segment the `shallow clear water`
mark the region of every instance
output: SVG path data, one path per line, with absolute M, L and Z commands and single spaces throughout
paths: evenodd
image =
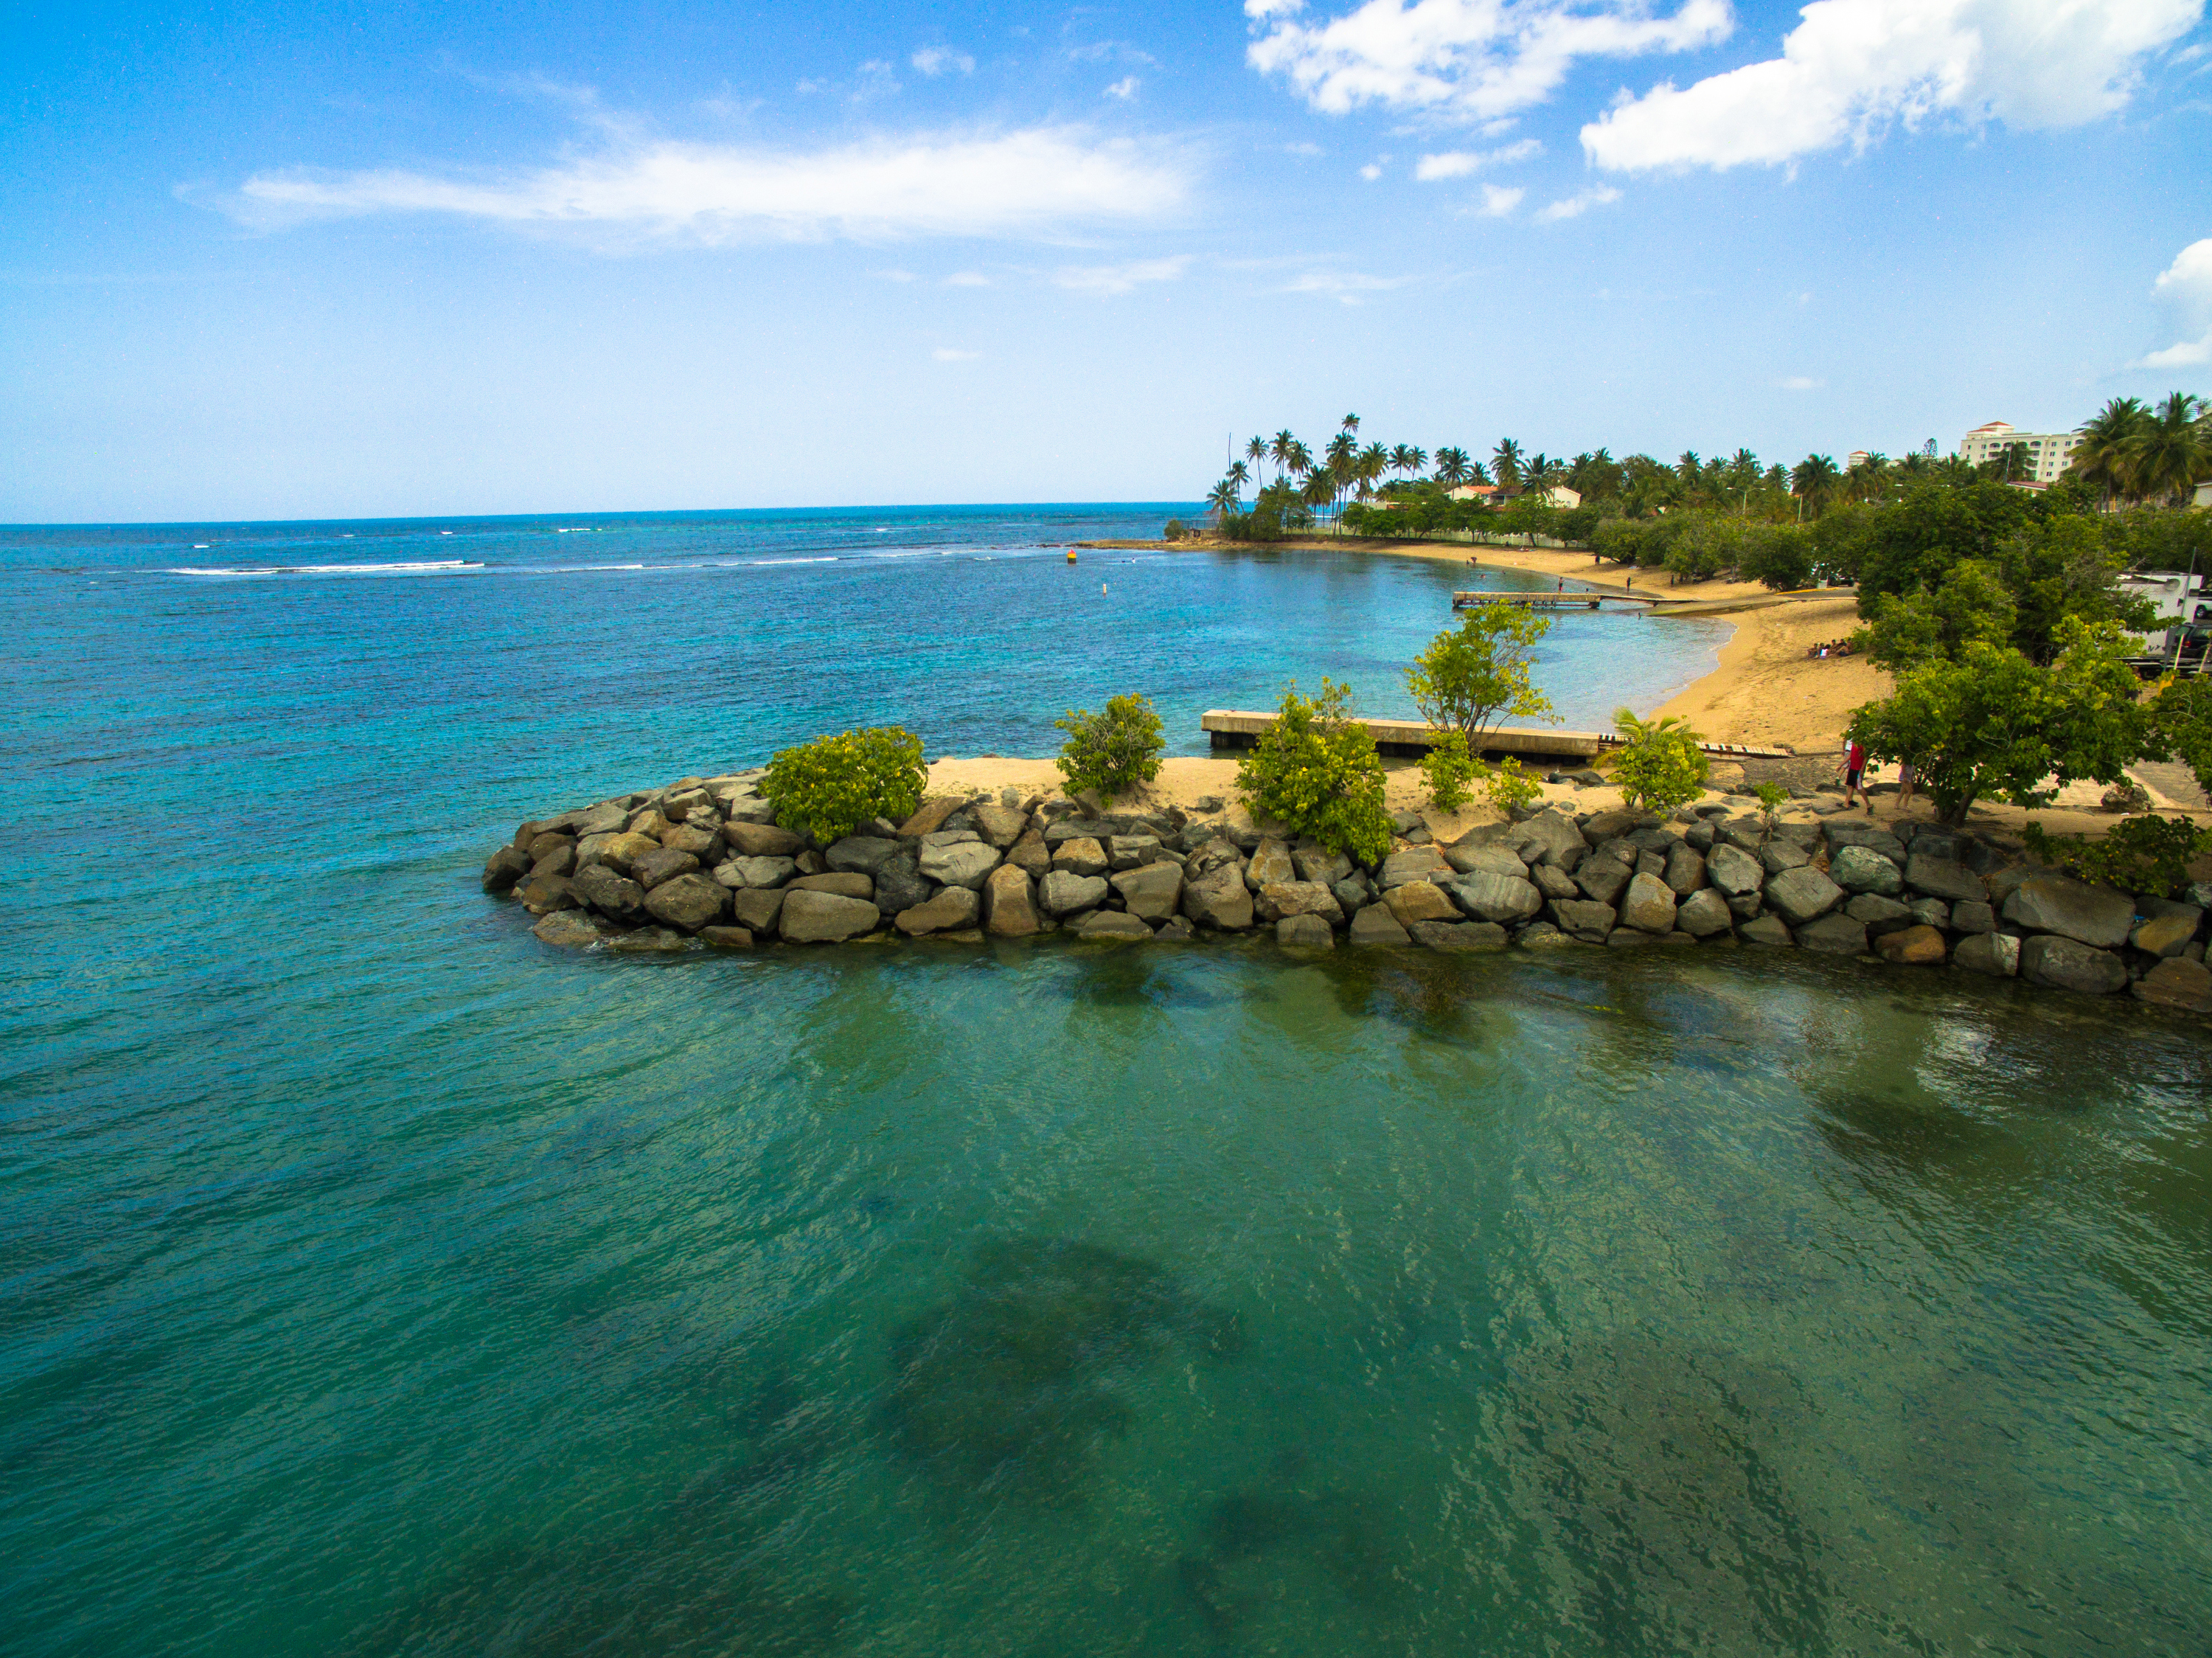
M 1437 625 L 1449 569 L 1311 554 L 1079 570 L 1146 595 L 1124 613 L 1089 608 L 1048 555 L 1018 552 L 1112 515 L 974 530 L 1003 556 L 770 574 L 179 578 L 170 541 L 14 539 L 6 569 L 20 745 L 4 785 L 22 859 L 0 1056 L 0 1640 L 9 1653 L 2176 1652 L 2202 1649 L 2208 1605 L 2212 1159 L 2201 1024 L 2019 988 L 1751 952 L 1288 961 L 1264 942 L 1177 950 L 1005 944 L 641 962 L 551 953 L 473 887 L 484 848 L 527 811 L 758 754 L 817 725 L 902 716 L 949 752 L 1043 752 L 1052 711 L 1151 673 L 1177 735 L 1197 707 L 1259 698 L 1290 673 L 1382 675 Z M 819 545 L 823 530 L 725 522 L 653 544 Z M 1617 671 L 1584 640 L 1555 676 Z

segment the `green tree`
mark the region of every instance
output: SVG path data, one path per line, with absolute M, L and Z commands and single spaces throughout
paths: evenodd
M 1350 714 L 1350 688 L 1324 678 L 1321 695 L 1310 700 L 1298 696 L 1294 685 L 1285 688 L 1278 718 L 1240 764 L 1237 785 L 1259 815 L 1272 818 L 1363 863 L 1373 864 L 1388 853 L 1391 840 L 1391 823 L 1384 809 L 1385 777 L 1374 740 L 1367 727 Z
M 2177 391 L 2170 394 L 2145 418 L 2133 448 L 2133 474 L 2137 493 L 2144 497 L 2188 503 L 2198 479 L 2212 475 L 2212 434 L 2207 434 L 2197 398 Z
M 1511 491 L 1520 485 L 1522 453 L 1520 444 L 1509 437 L 1502 439 L 1495 448 L 1491 464 L 1491 470 L 1498 487 L 1502 491 Z
M 1249 466 L 1255 479 L 1260 479 L 1262 468 L 1270 454 L 1269 443 L 1266 438 L 1256 436 L 1249 441 L 1243 452 L 1243 458 Z
M 2106 502 L 2132 494 L 2136 448 L 2149 414 L 2140 400 L 2133 398 L 2115 398 L 2081 429 L 2081 441 L 2072 453 L 2069 471 L 2100 492 Z
M 1936 592 L 1880 595 L 1873 614 L 1869 654 L 1875 664 L 1894 672 L 1910 672 L 1930 661 L 1959 660 L 1967 644 L 1977 641 L 2002 646 L 2011 643 L 2018 610 L 2012 595 L 1996 572 L 1980 561 L 1969 559 L 1954 565 Z
M 1484 735 L 1501 716 L 1553 719 L 1553 704 L 1532 680 L 1535 647 L 1550 630 L 1552 619 L 1525 605 L 1492 602 L 1468 610 L 1456 625 L 1440 633 L 1405 673 L 1412 700 L 1431 725 L 1463 734 L 1470 756 L 1480 755 Z
M 1624 741 L 1617 753 L 1612 772 L 1626 804 L 1666 812 L 1697 798 L 1702 792 L 1710 771 L 1710 761 L 1699 746 L 1701 739 L 1680 716 L 1645 721 L 1625 706 L 1615 710 L 1616 730 Z
M 1093 788 L 1109 798 L 1158 777 L 1164 747 L 1164 728 L 1149 697 L 1127 694 L 1109 698 L 1100 713 L 1073 709 L 1054 724 L 1070 734 L 1056 761 L 1071 792 Z
M 1441 448 L 1437 451 L 1435 476 L 1438 483 L 1449 486 L 1455 486 L 1468 480 L 1469 474 L 1469 459 L 1465 451 L 1455 447 Z
M 2054 787 L 2084 777 L 2112 783 L 2143 751 L 2151 736 L 2150 710 L 2137 700 L 2137 682 L 2125 659 L 2130 641 L 2117 624 L 2069 618 L 2061 625 L 2061 650 L 2051 668 L 2039 667 L 2021 651 L 1979 639 L 1966 643 L 1957 660 L 1933 660 L 1901 676 L 1892 697 L 1856 710 L 1847 729 L 1876 760 L 1908 759 L 1945 824 L 1961 825 L 1975 801 L 1987 795 L 2026 806 L 2041 802 L 2047 778 Z
M 1832 456 L 1813 454 L 1798 463 L 1790 474 L 1791 489 L 1808 510 L 1808 515 L 1817 517 L 1836 493 L 1841 479 Z

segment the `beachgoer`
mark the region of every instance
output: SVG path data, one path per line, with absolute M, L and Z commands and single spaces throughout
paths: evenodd
M 1917 779 L 1914 765 L 1910 759 L 1902 759 L 1899 766 L 1899 793 L 1897 803 L 1898 810 L 1901 815 L 1907 808 L 1915 791 Z
M 1839 770 L 1844 780 L 1846 809 L 1852 805 L 1854 794 L 1858 797 L 1858 803 L 1865 806 L 1871 816 L 1873 810 L 1870 800 L 1863 793 L 1863 780 L 1866 755 L 1863 747 L 1856 740 L 1847 739 L 1844 747 Z

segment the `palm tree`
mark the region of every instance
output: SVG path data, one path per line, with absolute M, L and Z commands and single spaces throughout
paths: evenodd
M 1269 447 L 1267 439 L 1255 436 L 1248 443 L 1244 451 L 1244 460 L 1249 463 L 1255 478 L 1269 454 Z
M 1302 476 L 1311 473 L 1316 466 L 1310 453 L 1302 442 L 1293 438 L 1291 444 L 1288 463 L 1291 471 Z
M 1268 443 L 1268 454 L 1276 466 L 1279 480 L 1291 469 L 1292 456 L 1299 448 L 1297 439 L 1287 428 L 1279 431 Z
M 1700 459 L 1694 450 L 1686 450 L 1678 459 L 1675 469 L 1676 476 L 1686 488 L 1694 488 L 1699 480 L 1701 464 Z
M 1360 424 L 1360 418 L 1355 412 L 1344 416 L 1340 424 L 1340 430 L 1343 434 L 1349 436 L 1356 436 Z
M 1412 474 L 1418 476 L 1426 466 L 1429 457 L 1426 451 L 1417 445 L 1409 447 L 1407 452 L 1410 464 L 1409 470 Z
M 1832 457 L 1812 454 L 1794 468 L 1790 476 L 1792 491 L 1800 500 L 1802 515 L 1803 506 L 1809 503 L 1814 515 L 1818 516 L 1820 510 L 1835 491 L 1839 479 L 1838 471 Z
M 1565 469 L 1562 463 L 1539 451 L 1521 465 L 1521 482 L 1524 490 L 1541 496 L 1547 493 L 1563 479 Z
M 1233 486 L 1239 509 L 1241 509 L 1241 496 L 1243 489 L 1250 480 L 1250 474 L 1245 462 L 1241 460 L 1232 463 L 1224 480 Z
M 2164 497 L 2185 505 L 2198 479 L 2212 472 L 2212 444 L 2208 444 L 2206 424 L 2200 418 L 2199 399 L 2190 394 L 2174 391 L 2144 418 L 2133 448 L 2133 480 L 2137 495 L 2143 497 Z
M 1520 484 L 1522 452 L 1517 442 L 1509 437 L 1502 439 L 1494 449 L 1492 463 L 1492 471 L 1499 489 L 1510 491 Z
M 1359 452 L 1353 462 L 1352 475 L 1361 499 L 1371 498 L 1376 485 L 1390 467 L 1389 454 L 1380 442 L 1370 444 Z
M 1409 473 L 1416 469 L 1417 464 L 1413 459 L 1413 452 L 1408 445 L 1400 443 L 1390 448 L 1388 456 L 1389 469 L 1393 472 Z
M 2151 417 L 2139 399 L 2115 398 L 2080 429 L 2081 440 L 2072 454 L 2070 467 L 2086 484 L 2102 491 L 2108 507 L 2115 497 L 2126 495 L 2132 486 L 2136 446 Z
M 1224 477 L 1214 488 L 1207 498 L 1207 506 L 1217 513 L 1225 515 L 1237 512 L 1239 503 L 1237 487 L 1231 479 Z
M 1337 485 L 1332 475 L 1324 469 L 1308 468 L 1298 496 L 1304 504 L 1317 512 L 1332 503 L 1337 492 Z
M 1436 479 L 1449 489 L 1468 481 L 1469 478 L 1469 458 L 1465 451 L 1455 447 L 1444 447 L 1436 452 Z

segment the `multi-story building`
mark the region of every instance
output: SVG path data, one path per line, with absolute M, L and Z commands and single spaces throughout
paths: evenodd
M 2081 433 L 2034 434 L 2018 430 L 2008 423 L 1997 420 L 1968 431 L 1959 446 L 1960 457 L 1978 466 L 1999 459 L 2007 448 L 2017 444 L 2026 448 L 2029 466 L 2018 481 L 2047 484 L 2057 481 L 2069 466 L 2073 451 L 2082 442 Z

